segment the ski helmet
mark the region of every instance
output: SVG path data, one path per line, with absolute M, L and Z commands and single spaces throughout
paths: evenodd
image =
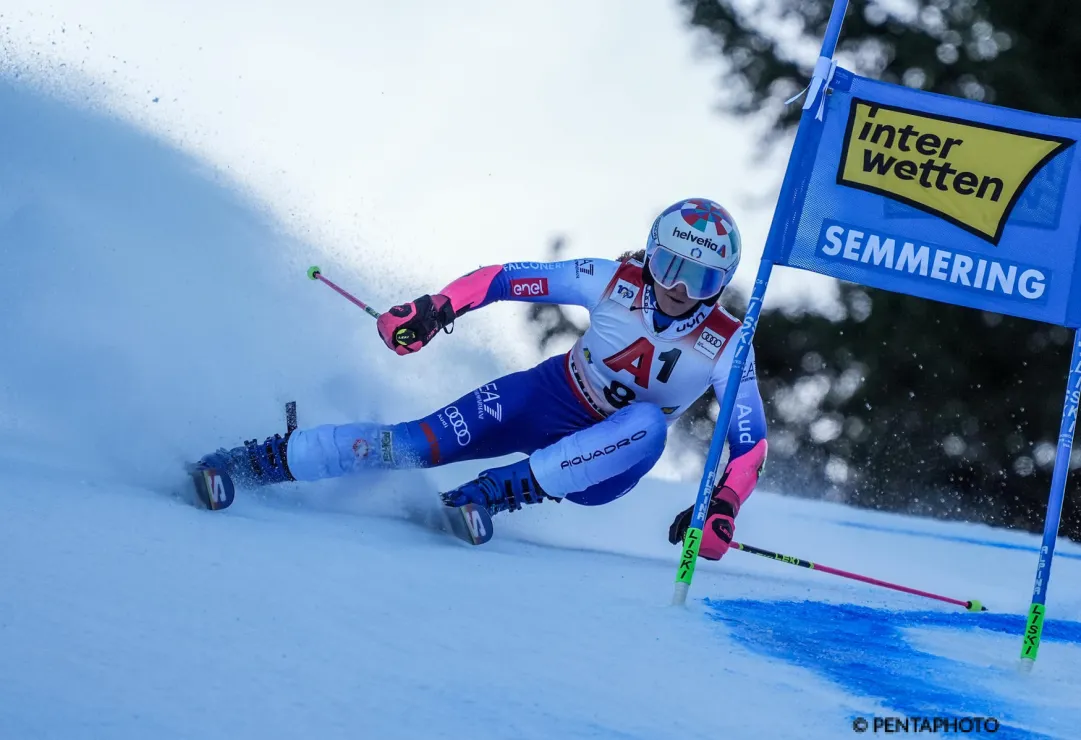
M 717 297 L 733 276 L 740 260 L 741 240 L 734 219 L 721 205 L 708 199 L 692 198 L 677 202 L 664 210 L 653 223 L 646 250 L 646 268 L 653 281 L 667 288 L 673 288 L 678 282 L 683 284 L 690 298 L 703 301 Z

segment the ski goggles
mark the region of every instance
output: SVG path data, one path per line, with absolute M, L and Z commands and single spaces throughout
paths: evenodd
M 729 278 L 728 271 L 712 268 L 678 255 L 658 245 L 649 260 L 650 271 L 656 283 L 666 288 L 672 289 L 679 283 L 683 284 L 690 298 L 700 300 L 716 296 L 727 283 Z

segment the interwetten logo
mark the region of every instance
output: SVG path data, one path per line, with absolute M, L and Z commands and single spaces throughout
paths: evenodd
M 944 219 L 996 245 L 1013 208 L 1032 178 L 1044 165 L 1075 142 L 1071 139 L 1015 130 L 853 99 L 837 175 L 837 183 L 891 198 Z

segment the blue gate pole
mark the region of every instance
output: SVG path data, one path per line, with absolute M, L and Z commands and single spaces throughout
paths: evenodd
M 818 95 L 825 95 L 830 61 L 833 57 L 849 0 L 835 0 L 824 36 L 818 63 L 808 91 L 808 95 L 776 207 L 745 318 L 739 333 L 732 365 L 718 415 L 690 523 L 684 538 L 672 602 L 675 606 L 685 604 L 697 561 L 705 519 L 735 404 L 737 393 L 753 338 L 776 255 L 781 252 L 785 233 L 799 221 L 796 203 L 800 196 L 796 175 L 807 153 L 808 145 L 817 143 L 811 132 L 814 114 L 809 112 Z
M 1055 465 L 1045 521 L 1043 538 L 1021 653 L 1021 666 L 1024 671 L 1031 671 L 1037 656 L 1042 634 L 1046 600 L 1054 551 L 1059 528 L 1066 484 L 1072 452 L 1074 434 L 1081 392 L 1081 330 L 1075 330 L 1075 337 L 1059 434 Z

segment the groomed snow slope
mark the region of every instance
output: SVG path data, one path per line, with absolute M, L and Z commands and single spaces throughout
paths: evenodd
M 184 503 L 182 464 L 209 449 L 280 429 L 282 403 L 298 400 L 302 424 L 419 415 L 502 372 L 492 361 L 446 336 L 419 357 L 400 359 L 380 347 L 368 318 L 302 275 L 314 261 L 380 306 L 400 294 L 277 230 L 273 218 L 211 169 L 117 122 L 0 82 L 0 643 L 0 738 L 848 738 L 855 716 L 910 714 L 996 717 L 1001 738 L 1077 737 L 1081 696 L 1081 548 L 1063 542 L 1052 580 L 1048 633 L 1035 674 L 1021 677 L 1014 669 L 1039 540 L 1029 535 L 876 514 L 758 492 L 741 515 L 736 537 L 749 543 L 989 605 L 992 613 L 977 615 L 737 553 L 699 567 L 688 609 L 668 607 L 677 553 L 664 539 L 670 518 L 693 499 L 693 489 L 651 480 L 608 508 L 543 505 L 497 521 L 499 536 L 485 548 L 470 548 L 410 523 L 403 512 L 476 470 L 473 466 L 300 486 L 240 497 L 228 512 L 206 513 Z

